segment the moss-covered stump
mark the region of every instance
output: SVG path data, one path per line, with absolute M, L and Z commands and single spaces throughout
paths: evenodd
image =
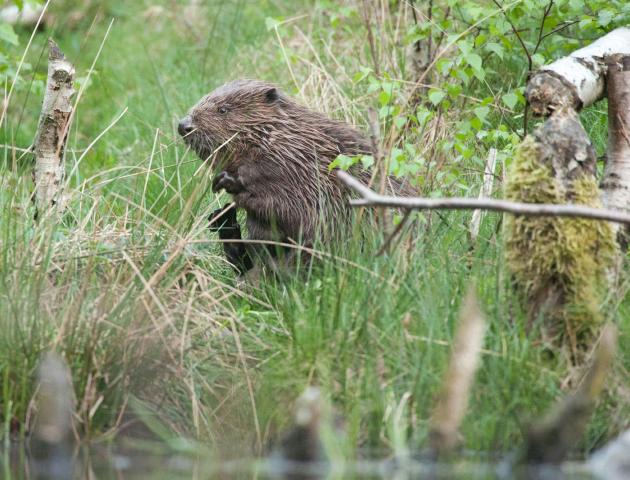
M 527 304 L 530 329 L 535 321 L 541 320 L 544 338 L 563 343 L 568 341 L 574 354 L 588 345 L 604 319 L 600 308 L 619 252 L 611 224 L 607 222 L 573 218 L 506 216 L 506 257 L 517 287 Z M 595 156 L 589 140 L 577 118 L 571 111 L 553 117 L 522 142 L 515 155 L 506 184 L 506 197 L 511 200 L 534 203 L 577 204 L 601 207 L 600 195 L 595 177 Z

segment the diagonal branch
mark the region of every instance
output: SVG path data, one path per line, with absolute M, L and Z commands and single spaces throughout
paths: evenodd
M 517 215 L 536 216 L 571 217 L 610 221 L 623 224 L 630 224 L 630 214 L 614 210 L 575 205 L 540 204 L 517 202 L 488 198 L 477 199 L 473 198 L 435 198 L 413 197 L 397 197 L 379 194 L 364 185 L 353 176 L 343 171 L 337 171 L 338 178 L 347 186 L 359 194 L 361 198 L 350 200 L 350 204 L 355 207 L 370 206 L 422 210 L 434 210 L 438 209 L 453 210 L 473 210 L 478 209 L 508 213 Z

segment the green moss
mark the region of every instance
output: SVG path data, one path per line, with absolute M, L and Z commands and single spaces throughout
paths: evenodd
M 546 313 L 547 324 L 556 328 L 562 323 L 565 327 L 565 332 L 575 339 L 587 335 L 602 321 L 601 305 L 603 301 L 608 276 L 617 255 L 617 245 L 610 223 L 584 219 L 545 217 L 508 216 L 506 222 L 506 253 L 508 264 L 520 289 L 524 292 L 532 310 L 536 313 L 550 291 L 554 291 L 559 302 Z M 537 143 L 531 138 L 526 138 L 517 151 L 506 183 L 506 197 L 511 200 L 534 203 L 552 203 L 556 204 L 573 203 L 597 207 L 601 206 L 598 189 L 595 179 L 586 175 L 580 176 L 565 188 L 553 175 L 551 166 L 542 163 Z

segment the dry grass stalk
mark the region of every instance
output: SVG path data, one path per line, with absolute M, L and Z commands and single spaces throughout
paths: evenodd
M 485 319 L 479 307 L 474 289 L 471 287 L 465 297 L 459 316 L 459 323 L 447 372 L 444 378 L 441 391 L 432 416 L 429 436 L 431 450 L 438 456 L 452 451 L 460 442 L 459 428 L 464 418 L 467 409 L 470 392 L 479 362 L 485 331 Z

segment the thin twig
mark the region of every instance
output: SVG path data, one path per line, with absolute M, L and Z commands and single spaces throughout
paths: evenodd
M 507 14 L 507 12 L 501 4 L 496 0 L 492 0 L 495 5 L 501 10 L 505 18 L 523 49 L 527 57 L 528 61 L 528 71 L 532 71 L 533 60 L 532 62 L 532 57 L 521 36 L 513 23 Z
M 528 75 L 532 72 L 533 64 L 532 53 L 530 53 L 521 36 L 502 5 L 496 0 L 492 0 L 495 5 L 503 12 L 504 17 L 509 24 L 512 30 L 519 42 L 527 57 L 528 63 Z M 543 15 L 543 17 L 540 28 L 538 42 L 533 52 L 536 53 L 542 39 L 542 33 L 544 26 L 544 21 L 550 10 L 553 4 L 553 0 L 551 0 Z M 523 123 L 523 138 L 527 136 L 528 130 L 529 105 L 527 101 L 524 108 Z
M 544 38 L 543 34 L 544 30 L 544 23 L 549 14 L 554 3 L 554 0 L 550 0 L 549 4 L 548 4 L 543 13 L 539 30 L 537 42 L 532 53 L 532 56 L 536 54 Z
M 363 3 L 363 18 L 367 32 L 367 36 L 368 42 L 370 48 L 370 52 L 374 66 L 374 71 L 376 76 L 380 78 L 380 66 L 373 32 L 371 22 L 370 9 L 368 3 L 364 0 Z
M 439 209 L 452 210 L 470 210 L 479 209 L 509 213 L 517 215 L 535 216 L 574 217 L 608 221 L 625 224 L 630 224 L 630 214 L 621 211 L 577 205 L 527 203 L 487 198 L 481 199 L 455 197 L 449 198 L 397 197 L 379 194 L 364 185 L 353 176 L 343 171 L 337 171 L 337 175 L 343 183 L 361 195 L 360 199 L 349 200 L 351 205 L 357 207 L 371 206 L 421 210 L 435 210 Z
M 542 40 L 543 40 L 548 37 L 565 29 L 579 22 L 579 20 L 575 20 L 573 21 L 568 21 L 565 23 L 548 32 L 542 36 Z

